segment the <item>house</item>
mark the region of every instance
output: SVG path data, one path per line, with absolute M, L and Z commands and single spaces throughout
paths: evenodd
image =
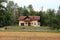
M 19 26 L 40 26 L 40 16 L 21 16 L 18 18 L 19 22 Z

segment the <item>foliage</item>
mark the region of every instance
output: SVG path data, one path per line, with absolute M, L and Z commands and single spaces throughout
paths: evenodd
M 41 26 L 48 26 L 52 29 L 60 30 L 58 29 L 60 29 L 60 5 L 59 8 L 57 11 L 57 12 L 53 9 L 49 9 L 46 11 L 40 10 L 42 11 L 36 11 L 34 10 L 32 5 L 31 4 L 27 6 L 29 7 L 23 6 L 25 7 L 19 7 L 16 2 L 15 4 L 13 1 L 9 1 L 7 4 L 7 7 L 4 7 L 1 3 L 3 2 L 7 2 L 7 0 L 0 0 L 0 23 L 0 27 L 4 26 L 13 25 L 17 25 L 18 23 L 18 17 L 21 16 L 40 16 L 40 21 L 39 19 Z
M 12 2 L 14 1 L 9 1 L 8 5 L 7 3 L 7 8 L 10 14 L 12 15 L 10 16 L 11 18 L 10 22 L 12 22 L 11 25 L 13 25 L 17 23 L 18 22 L 17 17 L 18 19 L 18 7 L 17 3 Z
M 8 0 L 0 0 L 0 23 L 0 27 L 5 25 L 5 20 L 6 22 L 5 18 L 6 20 L 6 8 L 1 4 L 2 2 L 6 2 Z
M 0 3 L 5 2 L 7 2 L 7 0 L 0 0 Z

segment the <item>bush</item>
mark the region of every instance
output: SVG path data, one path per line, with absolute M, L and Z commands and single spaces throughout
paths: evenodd
M 0 27 L 4 27 L 1 23 L 0 26 Z

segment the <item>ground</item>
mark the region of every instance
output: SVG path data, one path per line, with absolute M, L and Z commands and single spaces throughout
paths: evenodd
M 46 32 L 0 32 L 0 40 L 60 40 L 60 33 L 56 33 Z

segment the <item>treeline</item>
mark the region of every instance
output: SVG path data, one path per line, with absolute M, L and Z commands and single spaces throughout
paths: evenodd
M 57 11 L 53 9 L 49 9 L 46 11 L 40 10 L 39 12 L 34 10 L 32 5 L 28 5 L 28 7 L 24 6 L 25 7 L 20 7 L 16 4 L 18 3 L 15 3 L 12 1 L 7 2 L 7 0 L 0 0 L 0 27 L 6 26 L 17 25 L 18 23 L 18 17 L 21 16 L 40 16 L 41 17 L 40 22 L 41 22 L 41 26 L 48 26 L 52 29 L 58 29 L 56 30 L 60 29 L 60 6 Z M 7 3 L 7 6 L 5 7 L 2 5 L 4 1 L 5 2 Z M 2 4 L 1 5 L 1 3 L 2 3 Z

